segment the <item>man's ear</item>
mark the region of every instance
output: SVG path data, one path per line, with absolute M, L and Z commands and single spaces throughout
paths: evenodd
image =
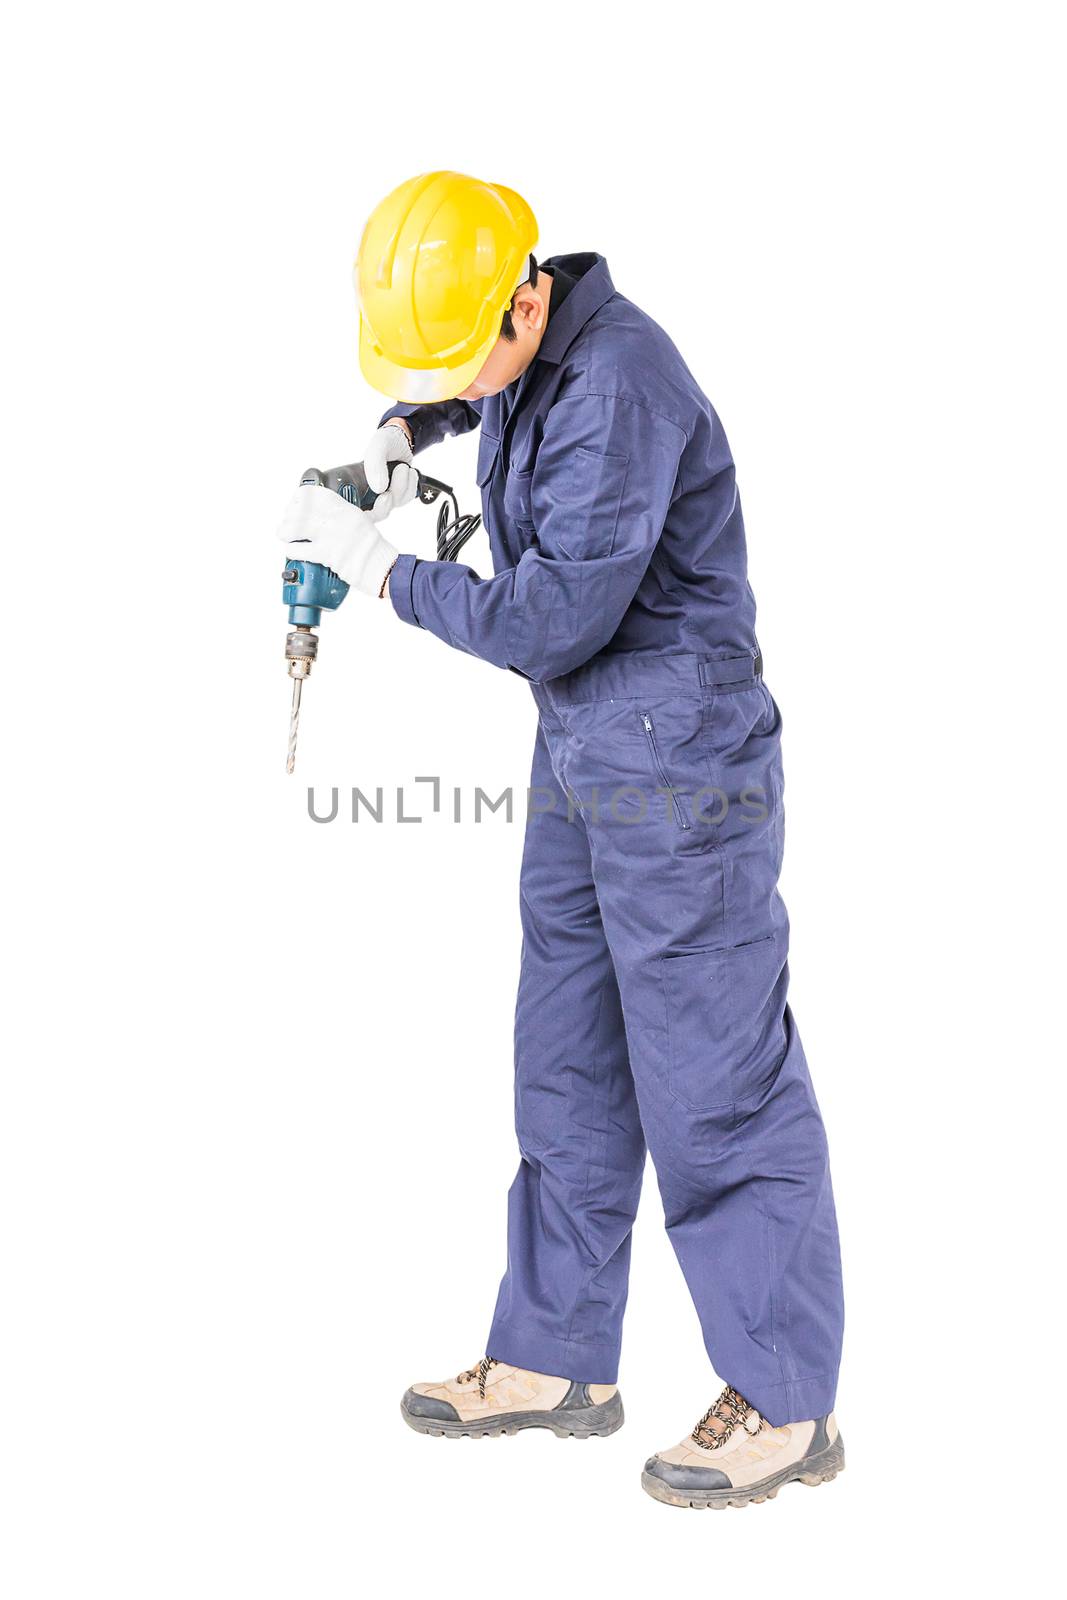
M 512 315 L 514 321 L 520 321 L 530 332 L 538 332 L 544 325 L 546 310 L 544 298 L 538 289 L 526 283 L 513 296 Z

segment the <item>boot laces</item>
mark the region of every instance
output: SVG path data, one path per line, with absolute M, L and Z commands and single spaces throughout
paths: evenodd
M 498 1364 L 496 1360 L 486 1356 L 475 1366 L 459 1374 L 456 1381 L 461 1384 L 467 1384 L 477 1379 L 480 1399 L 485 1400 L 486 1380 L 489 1371 Z
M 703 1449 L 714 1449 L 722 1447 L 739 1426 L 743 1426 L 746 1432 L 753 1436 L 761 1431 L 765 1421 L 734 1388 L 727 1386 L 722 1393 L 694 1427 L 691 1437 Z M 716 1422 L 721 1425 L 718 1429 L 711 1425 Z

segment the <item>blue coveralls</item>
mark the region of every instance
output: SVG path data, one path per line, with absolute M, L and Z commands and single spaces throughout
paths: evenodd
M 523 951 L 516 1020 L 516 1124 L 522 1160 L 509 1197 L 508 1262 L 486 1348 L 498 1360 L 582 1382 L 616 1381 L 630 1250 L 647 1143 L 657 1172 L 667 1224 L 716 1371 L 775 1425 L 822 1416 L 833 1408 L 843 1322 L 839 1250 L 825 1135 L 787 995 L 788 917 L 776 887 L 784 844 L 779 711 L 763 683 L 733 460 L 720 421 L 663 330 L 615 290 L 603 257 L 581 254 L 544 262 L 578 279 L 547 324 L 537 358 L 515 386 L 482 402 L 392 407 L 410 421 L 416 450 L 481 425 L 478 477 L 496 576 L 482 579 L 468 567 L 401 556 L 389 584 L 398 615 L 448 643 L 529 678 L 539 711 L 521 884 Z

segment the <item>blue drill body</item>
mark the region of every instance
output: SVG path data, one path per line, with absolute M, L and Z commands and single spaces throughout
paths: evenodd
M 316 627 L 321 623 L 322 610 L 337 610 L 348 592 L 350 586 L 330 569 L 321 564 L 291 559 L 283 574 L 283 604 L 288 606 L 288 620 L 292 627 Z
M 295 627 L 318 627 L 323 610 L 337 610 L 348 592 L 350 586 L 328 568 L 316 563 L 291 560 L 283 573 L 283 603 L 289 607 L 289 624 Z M 301 485 L 320 485 L 334 490 L 351 503 L 364 510 L 369 510 L 378 496 L 369 487 L 361 462 L 349 466 L 332 469 L 326 472 L 313 468 L 307 470 L 301 480 Z

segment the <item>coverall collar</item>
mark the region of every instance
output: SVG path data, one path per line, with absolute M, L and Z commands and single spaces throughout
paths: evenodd
M 549 306 L 549 321 L 535 359 L 558 365 L 585 324 L 616 291 L 605 258 L 595 253 L 553 256 L 541 263 L 550 272 L 555 264 L 577 280 L 555 314 Z

